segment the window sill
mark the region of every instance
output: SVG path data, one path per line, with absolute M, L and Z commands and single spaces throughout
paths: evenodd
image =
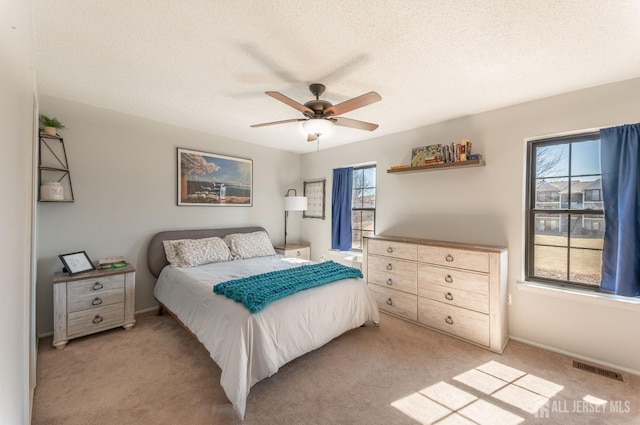
M 581 302 L 611 307 L 619 309 L 640 312 L 640 297 L 627 297 L 616 295 L 572 288 L 561 287 L 548 284 L 530 281 L 518 281 L 518 290 L 545 295 L 555 296 Z

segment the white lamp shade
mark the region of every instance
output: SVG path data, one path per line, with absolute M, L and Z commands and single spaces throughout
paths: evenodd
M 303 130 L 308 134 L 314 134 L 326 135 L 330 133 L 333 129 L 334 123 L 328 119 L 318 118 L 310 118 L 302 123 Z
M 285 199 L 285 211 L 303 211 L 307 210 L 307 197 L 301 196 L 285 196 L 284 201 Z

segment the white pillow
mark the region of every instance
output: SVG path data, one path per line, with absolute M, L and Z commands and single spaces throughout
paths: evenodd
M 211 263 L 229 261 L 233 259 L 228 247 L 224 241 L 218 237 L 205 238 L 181 241 L 175 245 L 178 256 L 182 258 L 184 264 L 180 267 L 191 267 Z
M 210 238 L 169 240 L 163 241 L 167 261 L 174 267 L 189 267 L 216 262 L 228 261 L 233 259 L 228 247 L 222 239 L 217 237 Z
M 176 244 L 184 241 L 185 239 L 179 240 L 164 240 L 163 243 L 166 258 L 170 265 L 174 267 L 181 267 L 182 264 L 184 264 L 184 260 L 178 255 L 176 248 Z
M 266 231 L 257 231 L 257 232 L 247 233 L 241 233 L 231 234 L 224 237 L 224 241 L 228 246 L 234 259 L 246 259 L 265 256 L 276 255 L 276 253 Z

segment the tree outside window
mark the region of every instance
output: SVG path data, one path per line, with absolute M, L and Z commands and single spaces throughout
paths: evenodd
M 354 167 L 353 172 L 352 205 L 352 249 L 360 252 L 363 248 L 363 237 L 369 235 L 375 234 L 375 218 L 376 196 L 376 166 L 374 165 L 359 167 Z

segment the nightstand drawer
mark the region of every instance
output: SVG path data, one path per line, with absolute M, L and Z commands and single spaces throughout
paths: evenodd
M 390 289 L 376 285 L 368 285 L 370 291 L 377 303 L 380 310 L 389 312 L 413 321 L 417 321 L 417 298 L 416 296 L 392 289 Z
M 490 346 L 489 316 L 484 314 L 420 297 L 418 297 L 418 322 L 443 331 L 477 343 L 486 346 Z
M 67 301 L 67 309 L 68 313 L 100 307 L 103 306 L 118 303 L 122 303 L 124 300 L 124 288 L 107 291 L 101 291 L 97 293 L 83 295 L 74 297 L 70 297 Z
M 296 258 L 306 260 L 310 260 L 310 246 L 306 245 L 298 244 L 293 245 L 281 246 L 273 246 L 277 254 L 283 255 L 288 258 Z
M 124 288 L 124 275 L 115 275 L 109 276 L 97 277 L 93 279 L 87 279 L 69 282 L 67 283 L 68 299 L 72 299 L 79 296 L 83 296 L 89 294 L 95 294 L 112 290 Z
M 84 335 L 117 326 L 121 325 L 124 321 L 124 303 L 119 303 L 93 309 L 76 312 L 68 314 L 67 324 L 68 334 L 71 337 L 78 334 Z

